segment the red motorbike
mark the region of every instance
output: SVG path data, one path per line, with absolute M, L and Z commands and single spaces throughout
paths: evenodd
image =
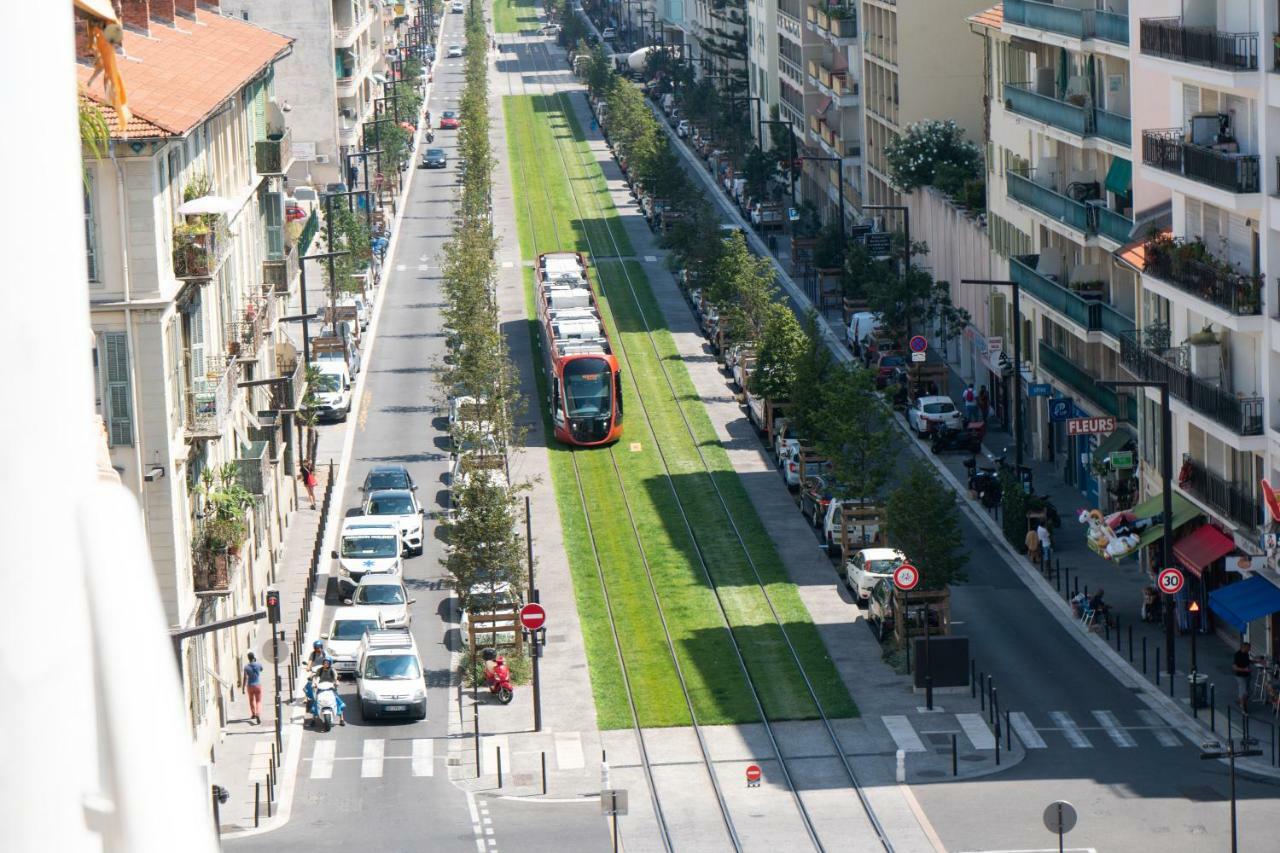
M 501 704 L 508 704 L 512 701 L 514 693 L 514 686 L 510 679 L 510 672 L 502 655 L 495 655 L 492 650 L 485 650 L 484 654 L 485 662 L 485 680 L 491 693 L 496 695 Z

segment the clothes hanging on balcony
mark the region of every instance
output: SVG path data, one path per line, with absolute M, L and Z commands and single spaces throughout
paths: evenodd
M 1132 186 L 1132 162 L 1122 157 L 1113 157 L 1104 182 L 1105 188 L 1118 196 L 1127 196 Z

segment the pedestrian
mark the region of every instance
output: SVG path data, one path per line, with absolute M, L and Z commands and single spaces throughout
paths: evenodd
M 357 166 L 351 163 L 348 168 L 348 173 L 349 185 L 354 188 L 358 183 L 359 174 L 359 170 Z
M 962 397 L 965 413 L 965 418 L 966 422 L 974 422 L 977 418 L 978 408 L 976 402 L 976 396 L 973 384 L 969 383 L 963 392 Z
M 981 420 L 986 423 L 991 404 L 990 396 L 986 385 L 982 385 L 978 393 L 976 401 Z
M 1027 551 L 1029 560 L 1034 564 L 1038 564 L 1040 560 L 1041 550 L 1040 540 L 1035 529 L 1029 527 L 1024 540 L 1024 545 Z
M 598 125 L 597 120 L 593 117 L 590 123 L 590 130 L 594 133 L 597 129 Z
M 1039 548 L 1043 566 L 1049 563 L 1052 548 L 1050 532 L 1047 527 L 1043 519 L 1038 522 L 1035 532 L 1039 541 Z
M 310 509 L 315 510 L 316 506 L 315 487 L 317 482 L 314 467 L 314 463 L 310 460 L 303 460 L 300 467 L 300 477 L 306 490 L 310 503 Z
M 263 668 L 256 660 L 254 652 L 247 652 L 247 660 L 242 669 L 240 685 L 248 697 L 250 709 L 250 722 L 255 725 L 260 725 L 261 704 L 262 696 L 261 676 Z
M 1237 681 L 1237 700 L 1243 712 L 1247 714 L 1249 709 L 1248 705 L 1252 667 L 1252 662 L 1250 654 L 1251 645 L 1247 640 L 1240 643 L 1238 651 L 1234 654 L 1232 668 Z

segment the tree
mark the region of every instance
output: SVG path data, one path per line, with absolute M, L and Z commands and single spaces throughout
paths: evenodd
M 776 174 L 779 164 L 776 148 L 769 151 L 764 151 L 755 146 L 746 156 L 739 171 L 741 176 L 745 181 L 746 197 L 761 199 L 767 195 L 769 178 Z
M 1028 529 L 1027 525 L 1028 497 L 1021 480 L 1012 470 L 1001 470 L 998 476 L 1001 488 L 1002 529 L 1007 540 L 1020 551 L 1025 550 L 1025 536 Z
M 750 374 L 749 389 L 754 395 L 776 401 L 787 399 L 795 384 L 796 366 L 808 347 L 809 342 L 798 320 L 787 306 L 773 302 L 766 311 L 757 354 L 756 369 Z
M 770 262 L 749 252 L 742 234 L 735 233 L 729 239 L 717 237 L 722 246 L 711 268 L 711 273 L 705 283 L 709 299 L 718 306 L 721 314 L 728 321 L 730 338 L 736 341 L 757 340 L 762 333 L 764 323 L 776 292 L 774 271 Z
M 463 610 L 468 608 L 471 588 L 483 584 L 492 588 L 505 582 L 518 589 L 523 588 L 526 578 L 525 549 L 518 533 L 515 494 L 496 478 L 485 474 L 483 469 L 477 469 L 452 495 L 455 511 L 445 526 L 449 543 L 448 552 L 441 562 L 448 573 Z
M 966 309 L 955 306 L 950 297 L 950 285 L 946 282 L 936 282 L 928 271 L 918 268 L 912 262 L 905 276 L 901 275 L 888 263 L 871 268 L 872 276 L 865 281 L 861 291 L 873 312 L 880 314 L 884 325 L 896 335 L 910 334 L 914 330 L 931 328 L 937 325 L 953 330 L 961 329 L 971 321 Z M 911 246 L 911 257 L 928 253 L 928 244 L 916 242 Z M 902 240 L 895 240 L 899 252 L 903 250 Z
M 592 96 L 598 97 L 604 94 L 612 84 L 615 74 L 602 44 L 597 44 L 590 50 L 590 61 L 587 68 L 586 79 L 589 91 Z
M 816 447 L 830 461 L 835 497 L 868 503 L 881 493 L 896 463 L 891 415 L 875 388 L 872 373 L 851 364 L 834 366 L 822 384 L 821 407 L 816 413 L 813 434 L 817 436 Z
M 926 120 L 910 124 L 901 136 L 889 142 L 884 149 L 893 183 L 903 192 L 909 192 L 921 186 L 934 183 L 939 169 L 945 164 L 957 168 L 970 177 L 980 175 L 982 168 L 982 154 L 977 146 L 964 138 L 964 132 L 953 120 Z
M 821 336 L 818 326 L 818 314 L 811 309 L 804 317 L 801 327 L 804 338 L 804 348 L 794 363 L 793 386 L 789 394 L 792 405 L 789 413 L 795 426 L 802 434 L 811 436 L 820 434 L 820 419 L 826 402 L 824 388 L 834 366 L 834 359 Z
M 888 541 L 906 554 L 911 563 L 919 569 L 921 576 L 919 589 L 938 590 L 954 583 L 963 583 L 968 579 L 963 570 L 969 556 L 964 552 L 956 497 L 923 462 L 915 461 L 889 497 L 886 506 L 886 530 Z

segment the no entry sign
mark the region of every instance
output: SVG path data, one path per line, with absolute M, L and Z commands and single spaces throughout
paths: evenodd
M 908 591 L 916 587 L 920 579 L 918 570 L 910 564 L 904 563 L 897 568 L 893 574 L 893 580 L 894 584 L 899 590 Z
M 1157 577 L 1157 584 L 1162 593 L 1173 595 L 1179 592 L 1182 588 L 1184 584 L 1184 578 L 1183 574 L 1179 569 L 1173 568 L 1166 568 L 1159 573 Z
M 540 604 L 531 602 L 523 606 L 519 612 L 519 617 L 522 627 L 530 631 L 535 631 L 540 629 L 544 626 L 546 619 L 546 612 L 544 607 Z

